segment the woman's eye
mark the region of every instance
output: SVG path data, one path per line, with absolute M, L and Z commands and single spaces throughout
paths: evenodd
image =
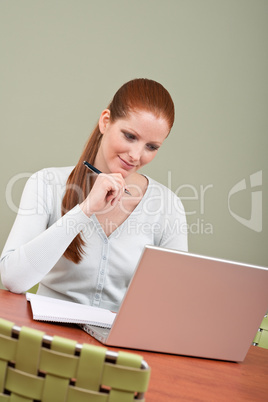
M 159 148 L 159 146 L 151 144 L 147 144 L 147 148 L 151 151 L 157 151 Z
M 135 140 L 136 136 L 135 138 L 135 135 L 132 134 L 127 132 L 123 132 L 124 135 L 127 140 L 131 141 Z

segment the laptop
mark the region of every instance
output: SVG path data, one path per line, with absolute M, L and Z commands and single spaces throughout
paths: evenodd
M 243 361 L 256 334 L 263 318 L 268 309 L 268 268 L 249 265 L 151 246 L 145 246 L 136 269 L 112 326 L 110 330 L 89 325 L 83 325 L 83 329 L 102 343 L 110 346 L 205 358 L 239 362 Z

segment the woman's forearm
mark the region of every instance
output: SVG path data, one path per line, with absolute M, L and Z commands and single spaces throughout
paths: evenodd
M 41 280 L 53 267 L 62 256 L 66 249 L 79 232 L 88 224 L 89 218 L 83 213 L 78 205 L 62 217 L 50 227 L 26 243 L 15 249 L 12 245 L 12 238 L 7 244 L 2 255 L 0 265 L 1 279 L 4 286 L 12 292 L 19 293 L 26 291 Z

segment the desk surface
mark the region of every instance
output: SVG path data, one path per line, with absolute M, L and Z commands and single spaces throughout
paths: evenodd
M 146 394 L 146 402 L 211 401 L 267 401 L 268 389 L 268 350 L 262 348 L 251 346 L 249 351 L 243 363 L 235 363 L 156 353 L 141 351 L 137 351 L 147 362 L 152 370 L 149 388 Z M 57 335 L 76 340 L 76 342 L 102 345 L 96 340 L 74 325 L 63 325 L 34 321 L 32 315 L 30 304 L 26 300 L 25 295 L 16 295 L 4 290 L 0 290 L 0 317 L 7 319 L 20 326 L 24 325 L 44 331 L 50 335 Z M 110 351 L 119 349 L 109 347 Z

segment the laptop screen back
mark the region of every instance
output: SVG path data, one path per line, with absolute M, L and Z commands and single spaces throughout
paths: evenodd
M 107 340 L 107 345 L 200 357 L 236 361 L 243 361 L 261 322 L 268 308 L 268 269 L 216 259 L 150 246 L 146 246 Z

